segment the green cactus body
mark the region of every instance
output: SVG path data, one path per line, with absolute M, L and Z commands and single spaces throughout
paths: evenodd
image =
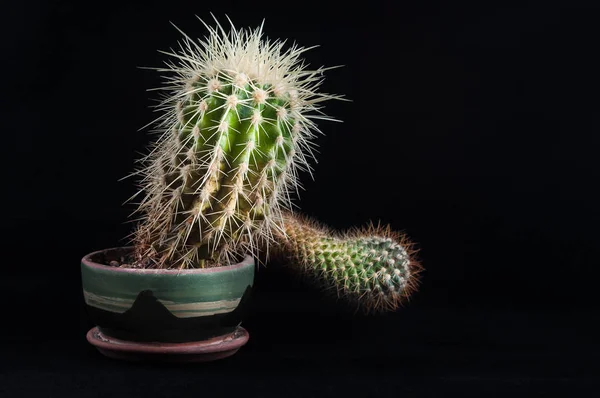
M 288 214 L 285 218 L 285 229 L 286 235 L 281 237 L 284 254 L 289 258 L 292 266 L 298 266 L 304 273 L 319 278 L 326 287 L 335 287 L 339 296 L 356 303 L 366 311 L 383 311 L 396 309 L 417 287 L 420 267 L 414 258 L 415 252 L 406 237 L 392 232 L 389 228 L 380 228 L 356 229 L 343 234 L 333 232 L 313 221 Z
M 282 44 L 261 41 L 261 30 L 252 31 L 232 30 L 229 36 L 220 29 L 209 28 L 211 35 L 202 47 L 186 37 L 183 53 L 171 54 L 181 62 L 162 71 L 175 72 L 168 85 L 172 92 L 159 107 L 165 114 L 158 120 L 161 136 L 148 156 L 143 160 L 145 165 L 138 173 L 143 175 L 141 192 L 146 194 L 138 209 L 144 215 L 133 236 L 137 259 L 150 259 L 159 267 L 201 267 L 236 261 L 246 254 L 256 255 L 256 251 L 272 238 L 274 230 L 282 230 L 281 209 L 291 208 L 290 192 L 298 187 L 297 172 L 310 169 L 305 153 L 310 152 L 309 141 L 316 126 L 307 112 L 317 109 L 315 103 L 334 97 L 312 91 L 323 70 L 307 71 L 297 62 L 303 50 L 294 47 L 286 52 L 281 52 Z

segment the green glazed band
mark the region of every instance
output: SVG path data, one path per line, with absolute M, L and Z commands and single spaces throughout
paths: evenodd
M 87 305 L 114 313 L 123 313 L 131 308 L 139 293 L 146 290 L 151 290 L 156 298 L 174 315 L 179 318 L 206 316 L 231 312 L 237 307 L 247 287 L 253 285 L 255 263 L 251 257 L 246 257 L 241 263 L 229 266 L 199 269 L 172 270 L 117 268 L 97 263 L 91 260 L 102 251 L 98 251 L 85 256 L 81 262 L 83 293 Z

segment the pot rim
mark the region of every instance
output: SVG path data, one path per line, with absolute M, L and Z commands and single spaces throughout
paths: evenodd
M 252 256 L 248 255 L 239 263 L 226 266 L 213 267 L 207 268 L 183 269 L 159 269 L 119 268 L 95 262 L 91 260 L 91 257 L 103 252 L 115 250 L 132 249 L 132 246 L 124 246 L 122 247 L 114 247 L 95 251 L 87 254 L 81 260 L 82 264 L 89 268 L 100 270 L 105 270 L 118 273 L 133 274 L 162 274 L 171 275 L 208 274 L 213 273 L 234 270 L 250 266 L 254 266 L 254 261 Z

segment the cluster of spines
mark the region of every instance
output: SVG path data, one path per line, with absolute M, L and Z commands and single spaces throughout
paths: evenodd
M 149 154 L 140 160 L 143 166 L 133 175 L 141 175 L 140 190 L 134 197 L 145 193 L 136 211 L 143 214 L 133 236 L 137 258 L 153 259 L 153 266 L 189 268 L 238 262 L 245 255 L 258 256 L 258 248 L 267 248 L 275 230 L 280 234 L 283 230 L 281 212 L 292 208 L 292 192 L 299 189 L 298 171 L 310 171 L 309 158 L 312 154 L 314 132 L 319 132 L 313 119 L 332 119 L 310 113 L 319 109 L 317 104 L 324 100 L 338 97 L 316 92 L 324 68 L 308 71 L 298 58 L 306 49 L 295 47 L 283 52 L 283 42 L 262 41 L 262 27 L 254 31 L 236 30 L 233 26 L 228 34 L 218 23 L 216 28 L 207 27 L 211 35 L 203 42 L 196 43 L 186 35 L 179 52 L 167 53 L 180 61 L 157 70 L 170 73 L 165 88 L 169 93 L 156 109 L 163 114 L 155 121 L 160 135 Z
M 338 296 L 347 300 L 366 312 L 381 312 L 395 310 L 417 290 L 419 281 L 418 277 L 421 267 L 415 258 L 416 252 L 414 245 L 405 235 L 392 231 L 389 226 L 385 227 L 371 225 L 366 228 L 356 228 L 343 233 L 333 231 L 309 218 L 286 213 L 285 218 L 285 236 L 281 235 L 282 252 L 293 267 L 297 268 L 307 275 L 317 278 L 325 288 L 335 288 Z

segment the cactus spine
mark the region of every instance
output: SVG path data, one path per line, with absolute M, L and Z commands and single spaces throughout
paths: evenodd
M 355 303 L 366 312 L 380 312 L 394 310 L 418 288 L 418 275 L 421 269 L 415 258 L 416 252 L 407 237 L 391 230 L 389 226 L 384 228 L 371 225 L 367 228 L 356 228 L 344 233 L 335 232 L 305 217 L 297 216 L 287 213 L 285 217 L 285 235 L 279 236 L 283 247 L 281 253 L 291 261 L 291 265 L 307 275 L 315 277 L 327 288 L 334 287 L 337 291 L 338 296 Z
M 133 197 L 144 194 L 136 212 L 142 214 L 132 239 L 138 261 L 150 261 L 145 267 L 176 268 L 191 268 L 230 264 L 248 254 L 257 257 L 257 249 L 267 247 L 275 234 L 283 231 L 282 210 L 291 209 L 291 194 L 299 188 L 298 172 L 311 169 L 308 161 L 312 153 L 311 140 L 318 131 L 314 119 L 335 120 L 321 114 L 313 114 L 324 100 L 341 97 L 316 92 L 326 68 L 307 70 L 300 57 L 307 49 L 295 45 L 283 52 L 283 42 L 262 40 L 262 26 L 255 30 L 237 30 L 232 23 L 229 34 L 217 23 L 217 27 L 206 26 L 210 35 L 199 43 L 185 35 L 178 52 L 165 52 L 176 61 L 156 70 L 169 73 L 164 89 L 168 93 L 156 109 L 163 113 L 155 122 L 159 137 L 149 154 L 140 160 L 141 166 L 133 175 L 141 175 L 140 191 Z

